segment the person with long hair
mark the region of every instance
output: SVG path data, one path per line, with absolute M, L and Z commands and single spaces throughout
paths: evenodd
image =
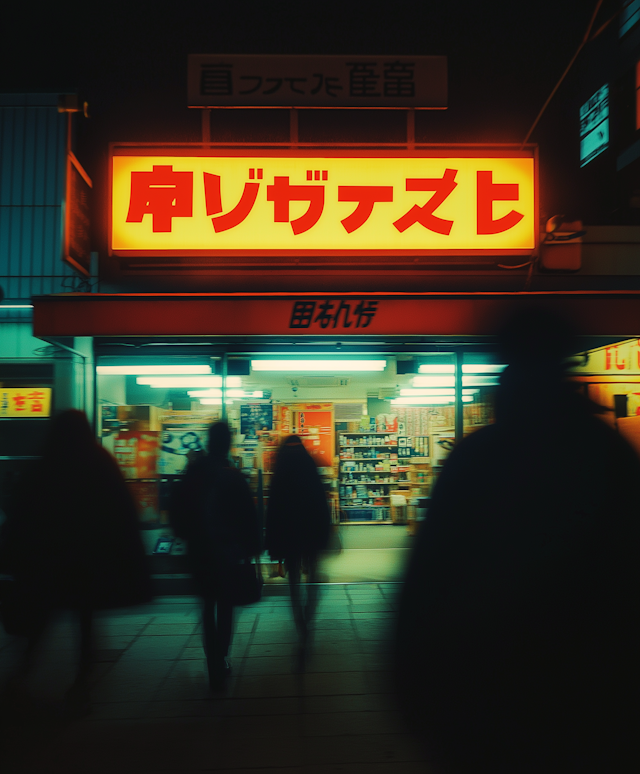
M 272 559 L 283 562 L 288 574 L 294 620 L 300 636 L 300 666 L 304 661 L 310 628 L 317 604 L 318 594 L 318 555 L 327 545 L 330 533 L 330 513 L 321 477 L 314 461 L 298 435 L 292 435 L 285 438 L 280 445 L 270 486 L 266 520 L 266 547 Z M 300 580 L 304 570 L 308 581 L 303 589 Z

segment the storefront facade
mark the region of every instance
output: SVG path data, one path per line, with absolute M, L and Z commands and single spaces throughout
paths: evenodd
M 581 337 L 580 352 L 614 350 L 620 359 L 583 358 L 579 377 L 592 393 L 602 373 L 610 382 L 628 341 L 640 336 L 640 292 L 629 278 L 629 259 L 640 240 L 637 234 L 577 230 L 581 224 L 541 223 L 536 146 L 430 146 L 415 143 L 408 118 L 405 143 L 300 143 L 298 137 L 270 145 L 205 142 L 184 146 L 113 144 L 109 158 L 106 248 L 96 279 L 107 292 L 33 294 L 33 338 L 72 358 L 75 382 L 83 383 L 70 400 L 61 398 L 54 380 L 51 410 L 74 405 L 92 416 L 99 439 L 116 456 L 137 500 L 148 553 L 177 555 L 183 550 L 168 526 L 167 497 L 172 481 L 183 473 L 190 456 L 203 448 L 207 424 L 225 417 L 234 429 L 233 459 L 249 478 L 262 512 L 266 506 L 275 451 L 283 436 L 299 432 L 322 472 L 336 525 L 389 525 L 413 532 L 448 453 L 467 434 L 493 421 L 493 398 L 503 366 L 497 353 L 496 330 L 507 316 L 525 305 L 556 310 L 572 320 Z M 611 404 L 607 418 L 622 418 L 621 386 L 597 393 Z M 625 373 L 625 394 L 632 395 L 635 377 Z M 625 411 L 634 411 L 634 398 L 627 398 Z

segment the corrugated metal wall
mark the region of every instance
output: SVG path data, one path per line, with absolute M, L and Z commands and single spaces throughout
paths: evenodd
M 4 288 L 6 301 L 27 303 L 32 295 L 49 294 L 71 289 L 71 280 L 78 275 L 62 261 L 63 203 L 65 193 L 67 114 L 58 112 L 58 94 L 0 94 L 0 285 Z

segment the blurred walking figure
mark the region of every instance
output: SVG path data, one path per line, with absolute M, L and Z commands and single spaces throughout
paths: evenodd
M 294 619 L 300 636 L 300 661 L 304 659 L 310 626 L 314 615 L 318 597 L 318 555 L 327 545 L 330 533 L 330 514 L 324 489 L 316 464 L 298 435 L 291 435 L 283 440 L 277 454 L 273 476 L 270 486 L 266 520 L 266 547 L 272 559 L 284 562 L 288 574 Z M 303 572 L 307 574 L 307 583 L 303 589 L 300 583 Z
M 502 344 L 507 364 L 496 396 L 495 423 L 468 436 L 451 452 L 434 489 L 430 508 L 413 553 L 400 606 L 395 657 L 399 696 L 409 724 L 425 743 L 435 771 L 456 774 L 541 774 L 597 774 L 636 769 L 639 689 L 640 515 L 634 484 L 640 480 L 640 463 L 631 447 L 592 410 L 585 397 L 563 375 L 564 358 L 577 350 L 568 325 L 553 315 L 527 311 L 512 318 L 502 334 Z
M 227 422 L 221 421 L 210 425 L 208 435 L 208 453 L 195 459 L 190 464 L 172 499 L 171 524 L 176 535 L 188 541 L 188 558 L 203 604 L 203 636 L 211 690 L 221 690 L 232 669 L 227 658 L 233 631 L 233 602 L 232 571 L 234 566 L 259 554 L 261 550 L 261 529 L 251 490 L 241 471 L 231 467 L 228 457 L 231 443 L 231 433 Z
M 85 414 L 76 410 L 67 410 L 52 418 L 42 457 L 14 488 L 5 507 L 7 517 L 0 539 L 0 570 L 14 576 L 12 595 L 7 601 L 6 628 L 17 627 L 14 633 L 27 635 L 27 644 L 19 671 L 10 682 L 10 691 L 18 700 L 25 701 L 25 684 L 32 672 L 40 645 L 53 611 L 58 608 L 73 610 L 78 617 L 80 637 L 79 662 L 75 681 L 67 694 L 68 709 L 75 714 L 86 714 L 90 708 L 90 680 L 94 654 L 92 617 L 95 610 L 125 607 L 149 602 L 152 598 L 150 578 L 138 526 L 137 510 L 116 461 L 96 440 Z

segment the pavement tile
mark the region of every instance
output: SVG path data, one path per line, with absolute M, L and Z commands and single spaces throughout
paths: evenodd
M 146 637 L 142 635 L 126 650 L 122 657 L 123 660 L 136 659 L 144 660 L 161 659 L 172 659 L 177 658 L 184 647 L 186 646 L 189 639 L 189 635 L 172 636 L 173 635 L 159 635 Z
M 177 718 L 201 718 L 205 717 L 220 718 L 225 715 L 220 710 L 220 704 L 212 701 L 206 698 L 196 699 L 191 698 L 179 700 L 159 700 L 150 702 L 146 705 L 145 710 L 144 717 L 148 719 Z
M 304 695 L 309 696 L 314 694 L 319 695 L 363 694 L 368 692 L 366 682 L 363 675 L 359 672 L 338 672 L 326 673 L 307 673 L 302 676 L 304 688 Z
M 221 703 L 221 709 L 229 715 L 234 715 L 255 716 L 260 719 L 255 722 L 261 722 L 262 717 L 267 716 L 292 715 L 299 713 L 301 704 L 301 699 L 297 697 L 249 697 L 247 698 L 230 698 Z
M 292 657 L 276 656 L 270 657 L 247 657 L 242 661 L 241 675 L 278 675 L 291 674 L 294 663 Z
M 296 697 L 301 695 L 302 691 L 302 682 L 297 676 L 291 675 L 239 675 L 234 693 L 234 698 L 253 697 Z
M 107 703 L 102 702 L 93 704 L 91 713 L 80 722 L 94 722 L 103 720 L 126 719 L 138 719 L 143 716 L 143 712 L 149 702 L 146 701 L 120 701 Z
M 341 712 L 308 714 L 303 717 L 303 735 L 308 736 L 325 736 L 402 733 L 403 731 L 399 720 L 394 713 L 382 711 L 365 712 Z
M 362 654 L 341 654 L 330 656 L 325 654 L 321 648 L 312 648 L 311 653 L 305 665 L 305 672 L 310 673 L 353 672 L 362 671 L 362 666 L 363 658 Z
M 190 635 L 194 633 L 197 625 L 195 622 L 183 622 L 179 623 L 150 623 L 144 630 L 144 636 L 155 635 L 172 635 L 176 636 L 183 635 Z
M 304 766 L 304 774 L 426 774 L 425 763 L 421 761 L 396 761 L 390 762 L 344 763 L 336 763 Z M 218 770 L 217 774 L 222 774 Z M 236 771 L 236 774 L 241 773 Z
M 346 712 L 362 713 L 386 711 L 391 707 L 388 697 L 382 694 L 353 694 L 349 695 L 304 696 L 302 700 L 303 712 L 307 714 Z
M 396 771 L 395 764 L 402 761 L 422 761 L 421 751 L 413 740 L 404 734 L 363 734 L 361 735 L 343 735 L 308 737 L 305 740 L 305 763 L 317 765 L 359 763 L 369 764 L 384 761 L 388 765 L 394 767 L 390 771 Z
M 328 617 L 324 618 L 317 617 L 313 622 L 312 627 L 317 630 L 324 630 L 329 629 L 344 632 L 353 633 L 354 631 L 350 618 L 346 619 L 332 618 Z
M 248 732 L 252 738 L 276 737 L 282 740 L 287 737 L 294 739 L 299 738 L 302 731 L 303 721 L 297 713 L 287 715 L 282 714 L 276 715 L 266 714 L 261 717 L 259 723 L 253 723 L 248 717 L 237 715 L 227 717 L 224 723 L 224 730 L 225 734 L 240 736 L 246 738 Z
M 279 644 L 296 643 L 298 639 L 298 635 L 294 628 L 280 627 L 272 631 L 263 631 L 259 630 L 255 632 L 251 641 L 253 645 L 270 644 Z
M 245 658 L 278 656 L 289 657 L 293 656 L 297 653 L 298 645 L 293 643 L 264 643 L 262 644 L 251 644 L 246 647 L 245 654 Z

